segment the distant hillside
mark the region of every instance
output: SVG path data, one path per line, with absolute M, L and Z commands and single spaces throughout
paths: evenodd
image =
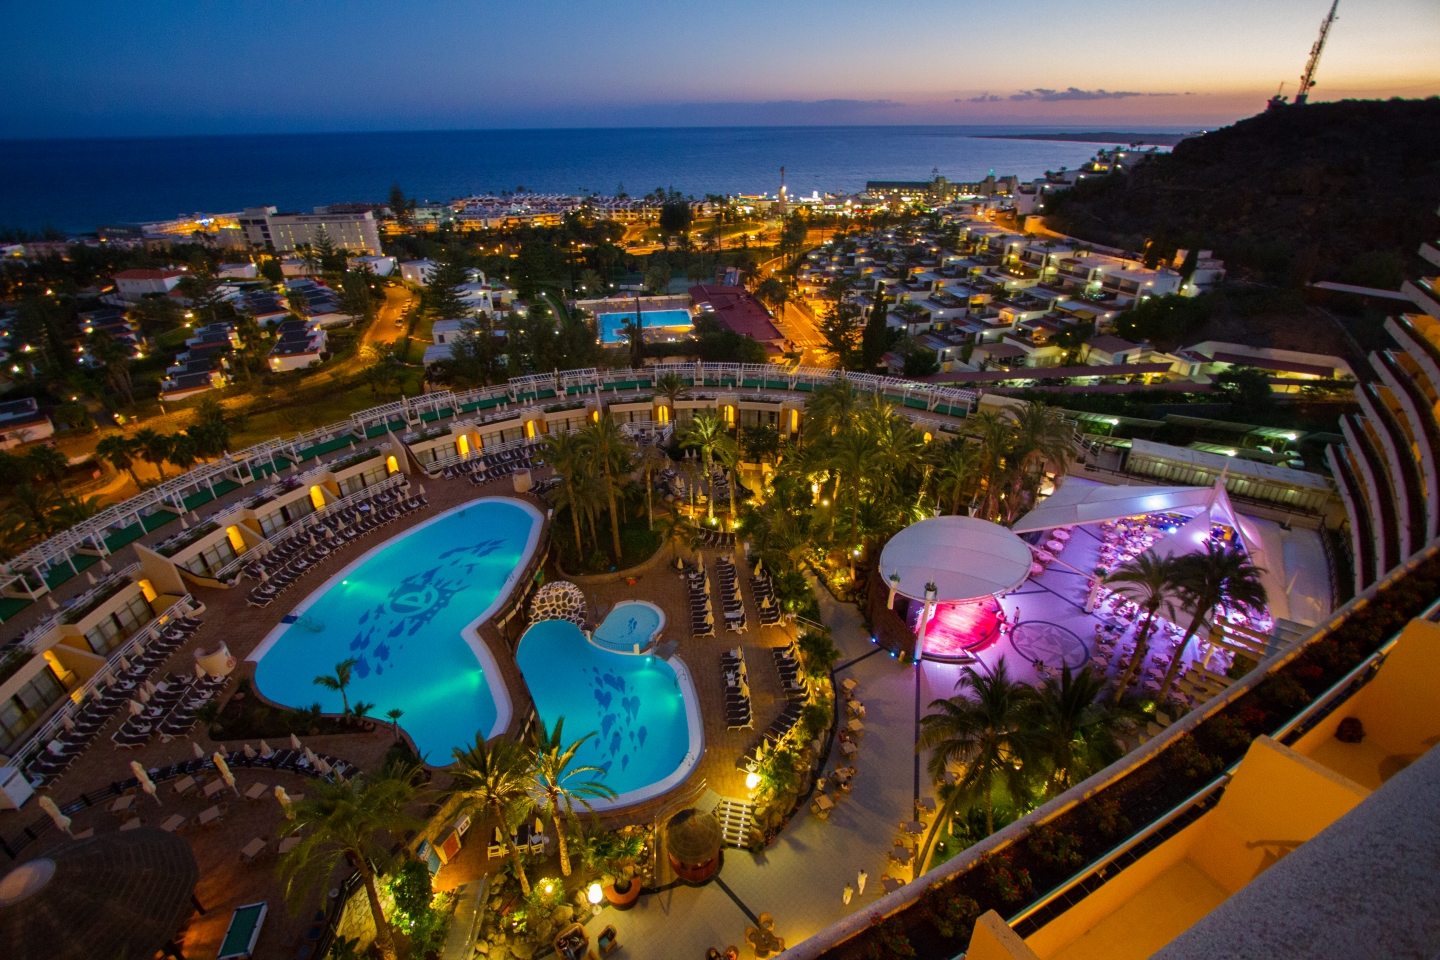
M 1056 230 L 1095 242 L 1138 251 L 1152 238 L 1151 255 L 1170 256 L 1177 247 L 1214 249 L 1237 274 L 1297 286 L 1320 278 L 1394 289 L 1398 285 L 1420 241 L 1440 236 L 1440 97 L 1425 100 L 1347 101 L 1286 108 L 1261 114 L 1200 137 L 1182 140 L 1170 154 L 1154 157 L 1129 174 L 1088 181 L 1046 203 L 1046 224 Z

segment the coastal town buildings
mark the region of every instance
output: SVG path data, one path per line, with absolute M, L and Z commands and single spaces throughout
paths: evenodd
M 313 248 L 323 233 L 335 248 L 351 252 L 375 255 L 382 253 L 377 223 L 373 211 L 367 209 L 360 212 L 332 212 L 327 207 L 316 207 L 313 213 L 280 212 L 273 206 L 246 208 L 237 220 L 251 245 L 280 252 L 289 252 L 301 247 Z

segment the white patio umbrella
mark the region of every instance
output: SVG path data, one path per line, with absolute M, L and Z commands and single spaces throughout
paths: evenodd
M 68 716 L 62 716 L 62 724 L 67 731 L 73 732 L 75 729 L 75 725 L 72 719 Z
M 140 702 L 134 699 L 128 701 L 130 713 L 137 716 L 144 712 L 144 705 Z
M 221 753 L 216 752 L 211 755 L 216 768 L 225 784 L 233 790 L 238 797 L 239 793 L 235 778 L 225 759 Z
M 198 743 L 192 741 L 192 749 L 196 758 L 199 759 L 205 759 L 206 755 L 203 749 Z
M 302 750 L 302 745 L 297 736 L 293 732 L 290 736 L 291 748 L 297 750 Z
M 152 680 L 147 679 L 143 685 L 144 689 L 152 696 L 159 692 L 157 685 Z
M 263 738 L 260 742 L 260 757 L 266 759 L 271 758 L 274 754 L 273 750 Z
M 246 758 L 251 760 L 255 759 L 257 755 L 255 750 L 246 742 L 242 747 L 242 752 Z
M 417 483 L 418 495 L 423 496 L 425 495 L 425 490 L 422 482 L 418 485 Z
M 143 685 L 136 687 L 135 694 L 136 698 L 142 703 L 148 703 L 150 699 L 150 694 Z
M 294 815 L 290 806 L 294 803 L 282 785 L 276 785 L 273 791 L 277 801 L 281 804 L 287 819 L 293 819 Z
M 313 768 L 318 768 L 318 758 L 309 747 L 304 747 L 304 754 L 307 761 Z
M 331 766 L 321 757 L 317 756 L 315 765 L 318 772 L 325 776 L 329 776 L 333 771 Z
M 206 678 L 207 674 L 202 665 L 196 662 L 195 667 L 195 672 L 197 679 L 202 680 Z
M 69 835 L 73 835 L 70 828 L 72 820 L 61 812 L 51 797 L 42 794 L 39 799 L 39 804 L 42 810 L 49 816 L 56 827 Z
M 163 805 L 160 801 L 155 783 L 149 778 L 148 773 L 139 761 L 131 761 L 130 766 L 137 779 L 142 790 L 156 800 L 157 805 Z

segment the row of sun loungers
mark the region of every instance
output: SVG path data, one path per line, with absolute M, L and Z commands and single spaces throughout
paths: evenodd
M 523 447 L 492 454 L 476 456 L 444 468 L 440 475 L 447 479 L 463 478 L 467 477 L 478 483 L 510 474 L 519 469 L 543 465 L 543 461 L 535 457 L 539 447 L 539 442 Z
M 528 455 L 484 470 L 478 470 L 470 474 L 470 480 L 472 484 L 478 485 L 508 476 L 521 469 L 527 469 L 533 466 L 544 466 L 544 461 L 538 457 L 534 458 Z
M 753 712 L 750 695 L 747 670 L 742 649 L 738 647 L 721 654 L 722 674 L 726 681 L 725 706 L 727 725 L 728 730 L 753 729 Z
M 762 736 L 749 751 L 736 762 L 739 769 L 753 769 L 762 749 L 774 749 L 794 728 L 800 719 L 803 703 L 791 699 L 778 719 L 769 726 Z
M 767 574 L 762 573 L 751 577 L 750 582 L 752 594 L 758 610 L 759 619 L 761 627 L 779 624 L 781 620 L 781 612 L 779 604 L 774 594 L 773 583 Z
M 153 673 L 169 659 L 200 627 L 201 620 L 183 616 L 170 624 L 131 660 L 122 661 L 123 671 L 119 676 L 92 691 L 72 718 L 64 721 L 65 732 L 50 741 L 26 766 L 26 777 L 33 785 L 38 786 L 62 773 L 87 748 L 116 711 L 133 699 Z
M 719 581 L 723 611 L 727 630 L 738 633 L 745 632 L 748 628 L 743 602 L 739 593 L 737 572 L 733 563 L 726 557 L 718 557 L 716 561 L 717 576 Z
M 800 666 L 789 648 L 778 647 L 771 650 L 787 699 L 803 701 L 807 695 L 807 683 L 800 671 Z
M 694 637 L 714 636 L 714 615 L 709 592 L 709 580 L 702 563 L 696 566 L 688 566 L 683 575 L 689 590 L 689 602 L 692 633 Z
M 178 678 L 173 675 L 157 686 L 157 692 L 143 710 L 128 717 L 110 738 L 117 748 L 131 748 L 143 746 L 158 732 L 165 741 L 186 734 L 195 726 L 200 710 L 215 697 L 226 681 L 224 677 L 199 679 Z
M 718 548 L 734 547 L 736 543 L 736 535 L 732 532 L 711 531 L 701 529 L 699 536 L 700 544 L 705 547 Z
M 269 557 L 247 566 L 245 572 L 263 581 L 248 594 L 247 601 L 251 606 L 265 607 L 310 568 L 336 549 L 401 517 L 428 504 L 428 500 L 422 496 L 403 498 L 397 495 L 379 497 L 327 519 L 329 526 L 317 526 L 310 531 L 310 535 L 320 537 L 312 545 L 307 537 L 297 535 L 294 539 L 301 541 L 298 550 L 279 549 Z

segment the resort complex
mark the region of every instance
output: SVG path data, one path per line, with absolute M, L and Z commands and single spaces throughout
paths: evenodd
M 1279 285 L 1255 266 L 1260 239 L 1201 249 L 1203 232 L 1103 233 L 1115 246 L 1065 236 L 1098 194 L 1166 171 L 1229 142 L 1224 130 L 1170 155 L 1118 145 L 1043 178 L 879 180 L 850 195 L 772 196 L 494 192 L 435 204 L 407 199 L 225 214 L 109 228 L 64 250 L 18 242 L 1 265 L 0 344 L 8 369 L 0 439 L 0 939 L 5 957 L 404 960 L 690 958 L 1081 960 L 1437 956 L 1440 870 L 1440 302 L 1435 279 L 1378 257 L 1333 283 Z M 1267 130 L 1306 116 L 1273 100 Z

